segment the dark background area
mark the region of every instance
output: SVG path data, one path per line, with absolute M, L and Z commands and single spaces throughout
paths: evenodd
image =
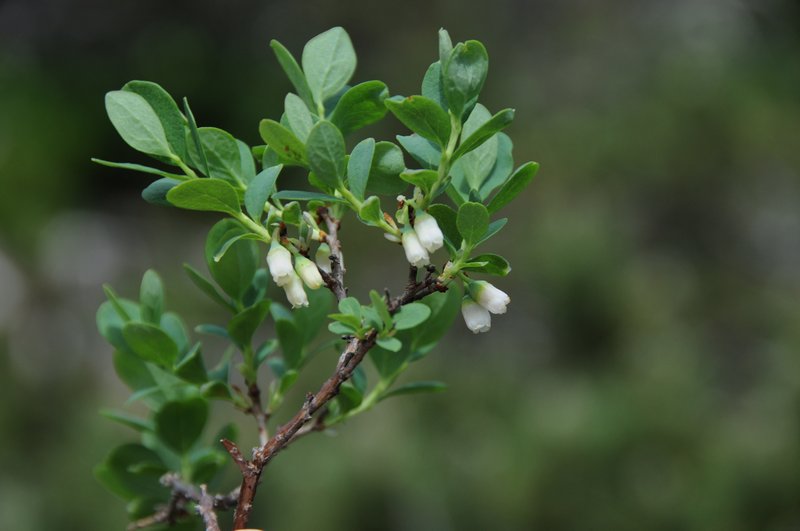
M 155 207 L 138 198 L 148 178 L 94 165 L 88 158 L 142 162 L 121 140 L 105 117 L 102 95 L 132 79 L 156 80 L 177 98 L 188 96 L 201 125 L 216 125 L 255 145 L 259 119 L 279 116 L 289 85 L 268 47 L 269 39 L 277 38 L 298 56 L 307 39 L 336 24 L 348 29 L 360 58 L 355 80 L 382 79 L 394 95 L 416 93 L 426 68 L 437 56 L 436 30 L 444 25 L 455 40 L 480 39 L 488 48 L 492 64 L 482 100 L 491 111 L 510 106 L 518 109 L 511 133 L 517 161 L 538 160 L 542 172 L 508 212 L 511 222 L 487 249 L 507 255 L 515 270 L 495 283 L 513 297 L 508 314 L 494 319 L 491 333 L 473 337 L 459 320 L 437 351 L 410 372 L 418 379 L 443 379 L 451 386 L 445 394 L 396 399 L 349 423 L 334 437 L 307 438 L 274 462 L 259 496 L 258 526 L 271 530 L 777 530 L 800 530 L 800 6 L 791 0 L 626 1 L 334 2 L 7 0 L 0 2 L 0 529 L 123 529 L 125 507 L 94 480 L 90 470 L 114 444 L 134 436 L 96 414 L 101 407 L 123 405 L 127 395 L 111 369 L 109 349 L 94 330 L 94 311 L 103 298 L 100 284 L 110 282 L 123 294 L 134 295 L 143 270 L 155 266 L 167 281 L 170 306 L 195 324 L 214 319 L 214 311 L 180 271 L 185 260 L 201 268 L 203 239 L 214 217 Z M 404 282 L 399 256 L 344 233 L 351 282 L 356 292 Z M 297 387 L 313 389 L 334 359 L 320 357 Z M 387 139 L 403 130 L 393 118 L 369 132 Z M 240 414 L 218 409 L 220 419 Z

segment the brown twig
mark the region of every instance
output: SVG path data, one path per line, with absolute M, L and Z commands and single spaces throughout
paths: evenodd
M 346 271 L 341 250 L 341 245 L 338 238 L 339 221 L 332 216 L 326 207 L 320 207 L 317 211 L 318 216 L 326 223 L 327 231 L 325 238 L 331 250 L 330 258 L 331 266 L 331 274 L 321 271 L 324 280 L 329 288 L 334 294 L 339 301 L 347 297 L 347 290 L 344 284 L 344 275 Z
M 220 531 L 220 530 L 214 506 L 214 497 L 208 494 L 206 485 L 200 485 L 200 496 L 196 508 L 203 520 L 207 531 Z

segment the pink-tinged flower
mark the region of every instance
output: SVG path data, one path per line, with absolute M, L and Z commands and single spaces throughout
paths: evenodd
M 462 302 L 462 315 L 468 328 L 475 334 L 489 331 L 491 325 L 491 316 L 489 311 L 468 296 L 465 296 Z
M 476 281 L 471 283 L 468 288 L 471 295 L 478 303 L 490 312 L 494 314 L 504 314 L 507 310 L 507 306 L 510 302 L 510 297 L 505 293 L 486 281 Z
M 414 227 L 416 233 L 423 247 L 431 254 L 443 246 L 444 236 L 435 218 L 429 214 L 424 212 L 419 212 L 415 218 Z
M 321 287 L 324 283 L 324 282 L 317 265 L 307 258 L 301 255 L 300 255 L 295 258 L 295 270 L 306 286 L 310 289 L 315 290 Z
M 292 272 L 289 280 L 282 285 L 285 291 L 288 300 L 294 309 L 295 308 L 309 306 L 309 302 L 307 296 L 303 287 L 303 283 L 299 276 Z
M 286 284 L 295 273 L 292 263 L 292 254 L 274 239 L 266 258 L 269 270 L 275 283 L 279 286 Z
M 415 231 L 409 228 L 402 233 L 402 243 L 407 259 L 411 265 L 418 267 L 430 264 L 430 262 L 428 253 L 421 243 Z

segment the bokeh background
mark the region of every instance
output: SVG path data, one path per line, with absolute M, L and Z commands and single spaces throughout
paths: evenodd
M 492 110 L 514 106 L 518 117 L 510 129 L 517 161 L 537 160 L 543 170 L 508 213 L 512 222 L 490 245 L 510 258 L 514 271 L 496 284 L 513 296 L 509 313 L 496 319 L 491 333 L 472 337 L 459 319 L 444 343 L 408 377 L 447 380 L 446 394 L 395 399 L 351 422 L 334 437 L 308 437 L 273 462 L 261 491 L 258 524 L 268 530 L 448 531 L 497 530 L 800 530 L 800 4 L 791 0 L 606 0 L 461 2 L 452 0 L 365 1 L 193 1 L 5 0 L 0 3 L 0 530 L 123 529 L 125 507 L 95 481 L 90 470 L 114 444 L 135 436 L 96 414 L 101 407 L 122 405 L 127 395 L 110 368 L 110 350 L 93 329 L 103 281 L 132 296 L 143 271 L 152 265 L 166 278 L 170 306 L 194 324 L 214 319 L 215 311 L 180 271 L 183 260 L 201 268 L 204 235 L 214 218 L 150 206 L 138 197 L 148 178 L 90 164 L 89 157 L 142 162 L 118 137 L 104 115 L 103 94 L 131 79 L 156 80 L 177 97 L 188 96 L 201 125 L 219 126 L 255 145 L 258 119 L 278 116 L 288 84 L 266 44 L 275 37 L 297 54 L 308 38 L 336 24 L 349 30 L 360 58 L 356 80 L 382 79 L 395 95 L 416 93 L 426 66 L 437 57 L 436 30 L 445 25 L 456 40 L 480 38 L 489 50 L 492 65 L 482 101 Z M 380 273 L 402 257 L 357 247 L 345 238 L 353 287 L 358 293 L 386 281 Z M 311 389 L 334 359 L 320 355 L 304 385 Z M 377 133 L 388 137 L 403 130 L 391 117 Z M 402 286 L 401 273 L 388 286 Z

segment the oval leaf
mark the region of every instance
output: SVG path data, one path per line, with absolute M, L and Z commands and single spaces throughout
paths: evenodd
M 307 166 L 306 152 L 305 147 L 296 135 L 279 123 L 269 119 L 265 119 L 260 122 L 259 127 L 259 132 L 262 138 L 277 155 L 284 162 L 291 165 Z
M 168 334 L 158 327 L 152 324 L 137 322 L 130 322 L 125 324 L 122 330 L 123 338 L 134 354 L 146 361 L 150 361 L 165 367 L 172 367 L 178 355 L 178 347 Z
M 388 89 L 382 81 L 369 81 L 357 85 L 347 90 L 339 100 L 329 120 L 340 129 L 343 135 L 347 135 L 355 131 L 380 120 L 385 116 L 387 109 L 384 102 L 388 96 Z
M 167 200 L 176 207 L 192 210 L 220 212 L 235 215 L 240 213 L 239 201 L 237 193 L 232 186 L 222 179 L 204 178 L 184 182 L 170 190 L 167 194 Z
M 341 182 L 345 174 L 345 144 L 341 133 L 337 127 L 328 121 L 322 120 L 313 127 L 308 137 L 307 154 L 310 168 L 321 181 L 334 190 Z
M 248 215 L 257 222 L 259 222 L 264 213 L 265 204 L 274 191 L 276 181 L 283 167 L 282 165 L 278 165 L 269 167 L 260 172 L 249 184 L 245 193 L 244 202 Z
M 364 199 L 375 149 L 376 144 L 374 138 L 367 138 L 357 144 L 351 153 L 348 163 L 347 171 L 348 185 L 352 193 L 360 200 Z
M 161 123 L 172 152 L 185 161 L 188 159 L 186 140 L 186 119 L 180 111 L 176 103 L 166 90 L 156 83 L 145 81 L 136 80 L 126 83 L 121 90 L 135 93 L 143 97 L 156 113 Z
M 127 91 L 113 91 L 106 94 L 105 103 L 107 113 L 113 125 L 125 142 L 135 149 L 146 154 L 170 158 L 173 154 L 168 143 L 165 132 L 159 117 L 147 101 L 141 96 L 135 93 Z
M 156 433 L 159 439 L 181 455 L 186 454 L 199 438 L 205 426 L 208 416 L 208 402 L 201 398 L 192 398 L 185 400 L 168 402 L 156 413 L 155 418 Z
M 336 94 L 345 86 L 354 73 L 356 65 L 356 55 L 349 36 L 343 28 L 335 27 L 314 37 L 305 45 L 302 55 L 302 66 L 310 89 L 318 108 L 322 107 L 327 99 Z
M 411 303 L 403 306 L 401 308 L 394 316 L 395 329 L 400 330 L 406 330 L 417 326 L 426 320 L 431 314 L 431 308 L 422 303 Z
M 487 231 L 489 224 L 489 213 L 485 206 L 479 203 L 469 202 L 465 202 L 459 209 L 457 215 L 457 225 L 459 233 L 468 246 L 473 247 L 478 243 Z
M 537 173 L 539 168 L 539 164 L 535 162 L 528 162 L 516 170 L 506 183 L 492 199 L 487 207 L 490 213 L 494 213 L 513 200 L 524 189 Z
M 456 45 L 451 52 L 443 66 L 443 90 L 449 107 L 454 114 L 460 117 L 476 100 L 482 88 L 488 72 L 488 55 L 484 46 L 479 41 L 471 40 Z
M 389 99 L 384 102 L 389 110 L 405 125 L 414 132 L 442 147 L 446 147 L 450 137 L 451 129 L 450 119 L 447 113 L 434 101 L 423 96 L 414 95 L 403 99 Z

